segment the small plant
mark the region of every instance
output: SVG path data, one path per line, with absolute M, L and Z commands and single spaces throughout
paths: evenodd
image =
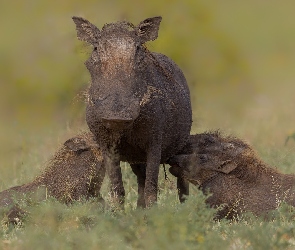
M 290 134 L 286 137 L 285 144 L 286 146 L 288 142 L 291 138 L 292 139 L 295 141 L 295 132 Z

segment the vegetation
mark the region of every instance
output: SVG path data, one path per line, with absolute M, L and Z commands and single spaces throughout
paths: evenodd
M 194 116 L 193 133 L 218 128 L 247 140 L 258 152 L 265 161 L 286 173 L 295 173 L 295 142 L 292 138 L 284 145 L 286 138 L 295 132 L 294 100 L 295 84 L 295 64 L 294 1 L 286 0 L 283 4 L 276 1 L 207 1 L 203 0 L 141 1 L 126 0 L 94 1 L 68 1 L 58 2 L 45 0 L 39 1 L 2 1 L 0 12 L 0 83 L 1 87 L 0 98 L 0 190 L 32 180 L 59 145 L 78 131 L 86 128 L 84 117 L 83 91 L 87 88 L 89 77 L 83 63 L 88 55 L 89 48 L 77 40 L 71 16 L 76 15 L 84 16 L 100 27 L 105 23 L 126 19 L 136 24 L 148 17 L 162 14 L 163 18 L 158 39 L 147 46 L 152 50 L 163 53 L 174 59 L 184 71 L 190 85 Z M 161 170 L 159 205 L 149 210 L 135 210 L 136 198 L 136 181 L 128 165 L 122 163 L 126 193 L 125 213 L 108 209 L 102 211 L 94 202 L 76 203 L 68 207 L 52 199 L 42 203 L 24 202 L 23 206 L 31 213 L 16 227 L 8 226 L 2 221 L 0 229 L 0 249 L 106 249 L 163 249 L 167 248 L 184 249 L 238 249 L 270 249 L 293 248 L 295 243 L 294 218 L 294 209 L 283 205 L 274 215 L 274 219 L 267 221 L 249 216 L 241 218 L 240 222 L 213 222 L 214 212 L 204 205 L 204 197 L 194 188 L 186 204 L 178 204 L 174 179 L 171 175 L 166 181 Z M 104 198 L 108 200 L 108 190 L 106 182 L 102 190 Z

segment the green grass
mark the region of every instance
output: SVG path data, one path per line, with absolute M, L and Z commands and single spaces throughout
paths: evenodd
M 8 249 L 280 249 L 294 246 L 295 228 L 293 224 L 294 209 L 285 205 L 280 207 L 272 220 L 266 221 L 250 216 L 242 216 L 239 222 L 220 221 L 216 223 L 213 219 L 215 211 L 206 207 L 204 202 L 205 198 L 197 189 L 193 190 L 191 195 L 185 204 L 179 204 L 174 189 L 166 187 L 160 190 L 158 205 L 148 210 L 137 210 L 132 207 L 136 198 L 131 189 L 127 189 L 127 200 L 125 212 L 99 208 L 95 200 L 84 203 L 77 203 L 67 206 L 50 199 L 45 202 L 25 207 L 29 214 L 22 222 L 15 226 L 5 224 L 2 220 L 0 231 L 1 247 Z
M 77 96 L 88 86 L 89 76 L 83 64 L 88 55 L 89 48 L 76 40 L 74 26 L 70 16 L 79 15 L 87 18 L 100 27 L 105 23 L 125 19 L 137 23 L 150 16 L 163 15 L 163 20 L 158 39 L 148 45 L 151 50 L 166 54 L 175 60 L 184 71 L 190 87 L 193 106 L 193 133 L 217 128 L 245 139 L 255 148 L 264 161 L 286 173 L 295 173 L 295 141 L 291 138 L 285 146 L 286 137 L 295 134 L 294 98 L 295 88 L 295 64 L 294 1 L 288 0 L 281 2 L 271 0 L 267 2 L 259 0 L 239 1 L 229 0 L 199 1 L 160 1 L 154 0 L 146 1 L 120 0 L 104 1 L 72 1 L 66 0 L 62 3 L 45 0 L 41 2 L 16 0 L 1 2 L 0 15 L 1 38 L 0 43 L 0 190 L 31 181 L 40 171 L 44 164 L 62 142 L 86 127 L 84 116 L 84 106 Z M 128 165 L 122 164 L 126 193 L 125 212 L 102 210 L 95 201 L 67 206 L 52 200 L 37 204 L 32 202 L 25 208 L 30 214 L 16 227 L 6 225 L 3 219 L 0 228 L 0 249 L 287 249 L 293 249 L 295 244 L 294 209 L 284 205 L 276 212 L 273 220 L 267 221 L 249 216 L 242 217 L 240 223 L 227 221 L 213 222 L 214 211 L 205 206 L 203 197 L 196 188 L 192 188 L 191 195 L 185 204 L 178 204 L 174 178 L 168 174 L 170 181 L 164 180 L 164 172 L 160 171 L 158 205 L 148 210 L 136 210 L 136 180 Z M 107 180 L 102 187 L 103 198 L 109 200 Z

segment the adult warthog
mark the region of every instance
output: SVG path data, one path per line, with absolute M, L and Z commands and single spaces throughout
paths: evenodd
M 123 204 L 125 192 L 123 186 L 120 165 L 120 160 L 129 162 L 133 171 L 137 176 L 139 196 L 138 205 L 143 207 L 156 203 L 157 197 L 159 165 L 180 151 L 188 139 L 192 121 L 192 115 L 189 91 L 185 77 L 177 65 L 165 55 L 151 52 L 144 46 L 145 42 L 157 39 L 159 26 L 162 18 L 158 17 L 149 18 L 141 22 L 137 26 L 125 21 L 103 25 L 102 31 L 87 20 L 80 17 L 72 17 L 76 25 L 78 39 L 86 42 L 94 46 L 90 57 L 85 64 L 90 73 L 92 82 L 90 88 L 86 116 L 87 124 L 103 149 L 106 161 L 107 171 L 111 184 L 112 194 L 118 197 L 118 201 Z M 181 196 L 188 193 L 188 185 L 179 177 L 178 184 Z

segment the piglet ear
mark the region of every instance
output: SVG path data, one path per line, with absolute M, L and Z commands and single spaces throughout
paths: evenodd
M 73 20 L 76 25 L 77 37 L 80 40 L 84 41 L 93 45 L 93 44 L 97 43 L 98 40 L 100 35 L 100 30 L 94 25 L 87 20 L 81 17 L 74 17 L 76 16 L 72 17 Z
M 87 144 L 84 139 L 77 137 L 73 137 L 75 138 L 72 138 L 68 140 L 64 143 L 64 147 L 65 146 L 72 151 L 77 152 L 81 152 L 89 149 L 90 148 Z
M 221 163 L 221 164 L 216 171 L 221 172 L 227 174 L 228 174 L 234 170 L 237 166 L 238 165 L 230 160 L 228 160 Z
M 142 43 L 146 43 L 144 42 L 155 40 L 158 36 L 158 32 L 160 23 L 162 19 L 161 15 L 156 17 L 148 18 L 141 22 L 140 23 L 137 27 L 137 33 L 140 38 Z

